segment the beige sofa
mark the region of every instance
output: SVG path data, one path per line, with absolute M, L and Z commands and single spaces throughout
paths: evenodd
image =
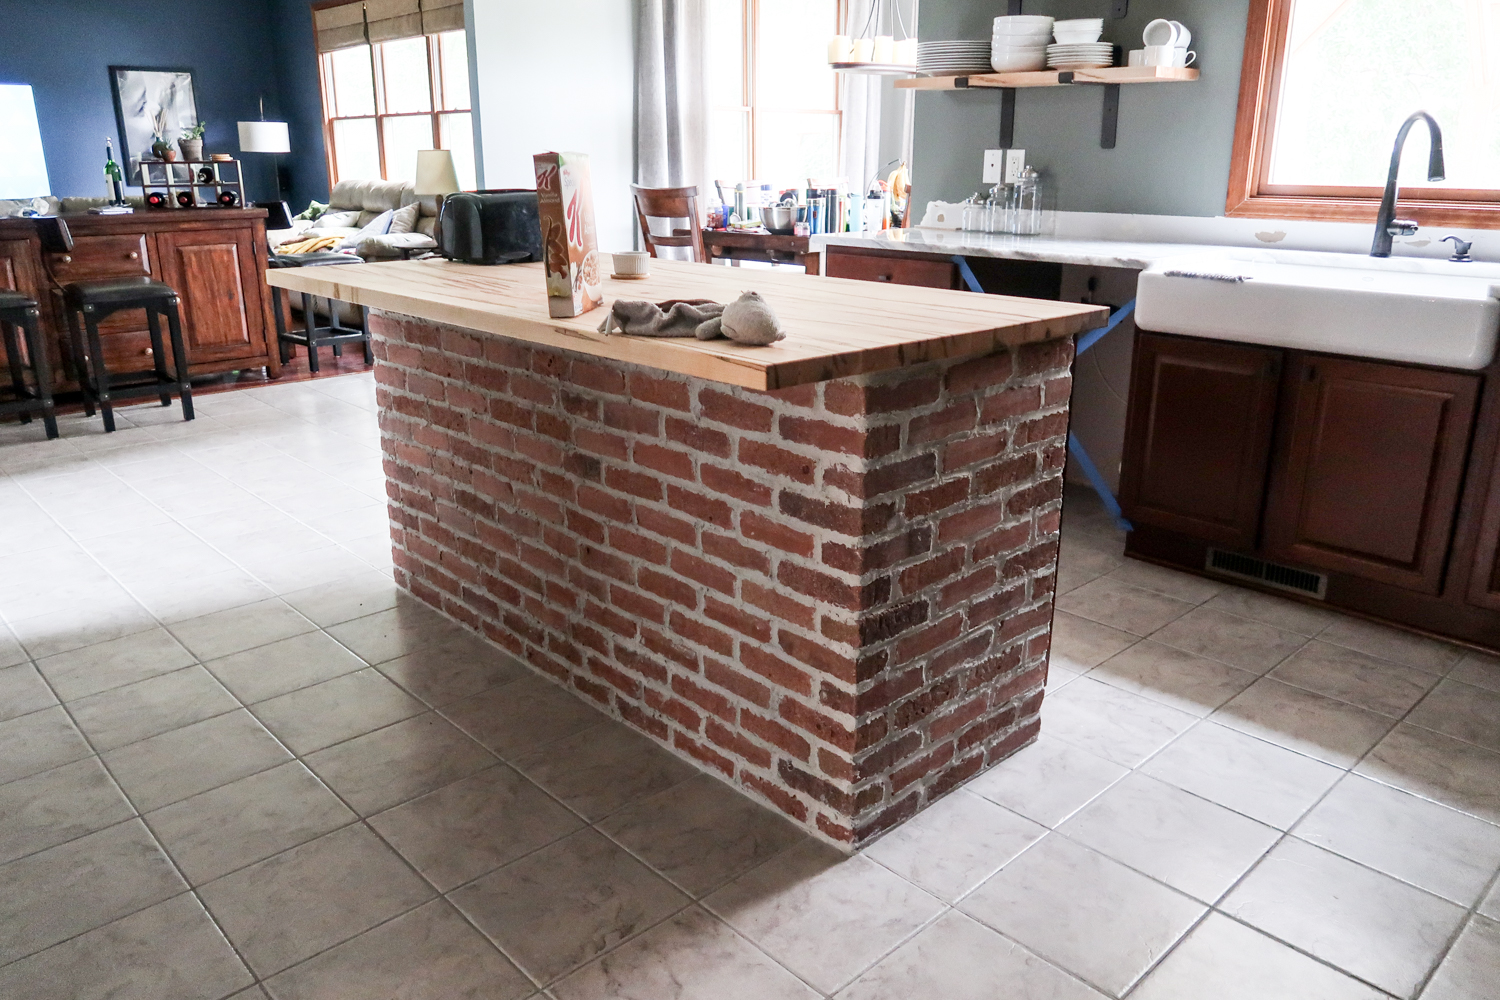
M 296 220 L 293 229 L 268 232 L 268 243 L 273 249 L 281 244 L 314 236 L 336 236 L 344 239 L 343 249 L 351 249 L 365 260 L 394 259 L 437 248 L 433 236 L 438 206 L 436 196 L 415 196 L 412 183 L 375 180 L 344 180 L 335 184 L 330 196 L 329 207 L 323 218 L 359 212 L 347 225 L 331 226 L 319 220 Z M 412 231 L 355 238 L 362 229 L 386 211 L 414 205 L 419 205 L 418 217 Z

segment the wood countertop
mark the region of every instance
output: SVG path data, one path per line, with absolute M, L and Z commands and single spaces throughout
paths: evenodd
M 542 345 L 756 389 L 775 389 L 857 374 L 880 372 L 946 358 L 985 354 L 1020 344 L 1072 336 L 1104 325 L 1109 313 L 1106 307 L 843 279 L 654 259 L 650 278 L 636 281 L 605 279 L 605 307 L 573 319 L 549 318 L 541 263 L 484 267 L 439 260 L 386 262 L 352 266 L 273 269 L 266 276 L 271 285 Z M 788 337 L 775 345 L 754 348 L 720 340 L 607 336 L 598 332 L 610 303 L 619 298 L 659 301 L 695 298 L 729 302 L 748 290 L 759 291 L 777 314 Z

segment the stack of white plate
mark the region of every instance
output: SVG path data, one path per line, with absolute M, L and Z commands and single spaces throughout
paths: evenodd
M 931 75 L 956 75 L 985 73 L 990 71 L 990 45 L 983 41 L 935 41 L 920 43 L 918 49 L 917 72 Z
M 990 55 L 991 67 L 997 72 L 1040 71 L 1045 65 L 1046 46 L 1052 34 L 1054 19 L 1045 16 L 1018 15 L 997 17 L 994 21 Z
M 1108 42 L 1096 42 L 1092 43 L 1064 44 L 1049 45 L 1046 49 L 1046 66 L 1050 69 L 1075 69 L 1105 67 L 1112 66 L 1114 59 L 1114 45 Z

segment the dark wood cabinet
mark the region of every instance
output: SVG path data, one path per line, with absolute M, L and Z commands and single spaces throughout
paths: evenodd
M 906 255 L 889 255 L 856 252 L 830 246 L 824 253 L 823 272 L 825 276 L 865 280 L 896 284 L 950 289 L 959 288 L 957 266 L 948 258 L 936 259 Z
M 162 233 L 156 238 L 162 279 L 178 291 L 182 301 L 181 314 L 185 347 L 194 364 L 222 362 L 266 351 L 267 332 L 263 320 L 262 297 L 253 238 L 244 230 L 211 230 Z
M 1439 593 L 1451 541 L 1480 384 L 1479 376 L 1406 366 L 1291 352 L 1284 389 L 1281 456 L 1266 505 L 1265 551 L 1272 559 L 1348 574 L 1430 594 Z
M 1282 351 L 1247 345 L 1141 333 L 1135 347 L 1120 491 L 1121 504 L 1131 522 L 1187 533 L 1227 548 L 1248 549 L 1256 544 L 1274 426 Z
M 122 216 L 79 215 L 66 218 L 75 244 L 68 253 L 43 253 L 29 219 L 0 219 L 0 286 L 23 288 L 44 304 L 43 322 L 59 390 L 71 388 L 71 373 L 66 363 L 67 322 L 58 287 L 68 282 L 130 276 L 149 276 L 171 285 L 178 293 L 190 370 L 195 376 L 264 366 L 273 377 L 280 371 L 265 281 L 264 209 L 205 209 L 193 210 L 142 211 Z M 115 371 L 136 371 L 150 366 L 151 347 L 143 310 L 117 312 L 100 324 L 101 344 L 106 364 Z
M 1126 554 L 1208 575 L 1223 577 L 1500 651 L 1500 358 L 1483 371 L 1466 372 L 1137 331 L 1121 477 L 1121 503 L 1135 530 L 1127 536 Z

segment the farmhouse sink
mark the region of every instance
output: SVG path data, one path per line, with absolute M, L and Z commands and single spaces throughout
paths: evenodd
M 1351 254 L 1230 248 L 1213 250 L 1160 260 L 1141 273 L 1135 320 L 1141 329 L 1468 370 L 1484 369 L 1494 357 L 1500 320 L 1500 264 L 1407 258 L 1378 258 Z

